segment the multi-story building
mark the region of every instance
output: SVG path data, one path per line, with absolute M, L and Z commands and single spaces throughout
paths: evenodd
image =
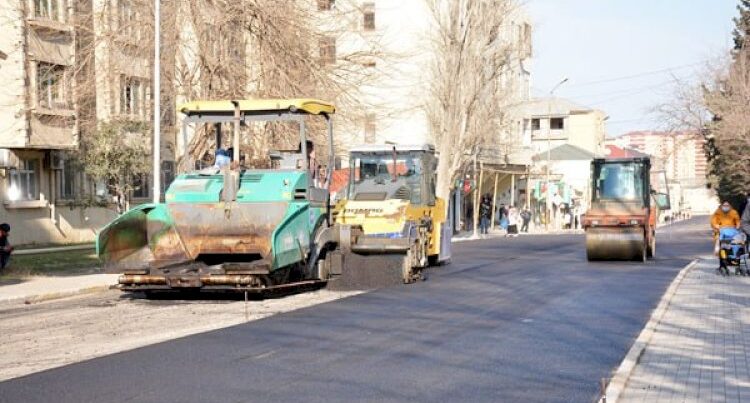
M 375 0 L 318 0 L 317 4 L 322 26 L 338 34 L 321 43 L 321 54 L 330 54 L 332 49 L 341 54 L 340 58 L 349 59 L 366 53 L 361 65 L 368 68 L 371 75 L 359 94 L 363 101 L 364 109 L 353 113 L 360 115 L 355 119 L 348 118 L 354 123 L 342 131 L 347 134 L 346 143 L 351 146 L 360 143 L 392 143 L 411 144 L 432 141 L 431 130 L 424 106 L 431 95 L 430 91 L 432 62 L 436 56 L 431 42 L 434 20 L 425 1 Z M 504 116 L 503 130 L 491 134 L 491 138 L 477 156 L 478 164 L 486 171 L 479 189 L 481 193 L 494 193 L 498 203 L 519 201 L 527 186 L 526 173 L 532 161 L 530 144 L 522 140 L 522 104 L 529 100 L 531 75 L 529 65 L 532 54 L 532 24 L 520 7 L 513 10 L 502 27 L 501 36 L 514 51 L 496 84 L 508 93 L 507 104 L 515 107 L 498 106 L 498 117 Z M 474 171 L 476 180 L 480 176 Z
M 9 222 L 13 228 L 13 243 L 18 244 L 74 243 L 92 241 L 96 231 L 116 215 L 106 183 L 97 183 L 87 177 L 71 157 L 74 150 L 104 122 L 123 125 L 128 135 L 140 136 L 139 140 L 151 146 L 153 51 L 150 3 L 133 0 L 96 1 L 76 3 L 59 0 L 2 0 L 0 4 L 0 49 L 6 57 L 0 60 L 0 222 Z M 169 183 L 174 173 L 176 158 L 175 103 L 178 93 L 191 93 L 183 87 L 195 85 L 169 82 L 179 61 L 184 62 L 189 57 L 178 57 L 175 41 L 167 41 L 162 47 L 162 77 L 168 77 L 162 88 L 162 183 Z M 150 175 L 133 176 L 134 189 L 128 195 L 133 204 L 151 200 Z M 185 29 L 185 25 L 176 23 L 190 8 L 177 8 L 180 12 L 163 12 L 164 30 Z M 206 38 L 187 43 L 183 56 L 198 54 L 197 48 L 227 40 Z M 207 63 L 213 59 L 208 55 L 201 60 Z
M 320 53 L 333 60 L 358 60 L 366 69 L 367 79 L 357 95 L 362 98 L 364 110 L 356 111 L 360 116 L 353 120 L 356 124 L 347 130 L 351 136 L 351 144 L 362 143 L 416 143 L 430 141 L 430 126 L 422 106 L 430 95 L 431 62 L 435 56 L 430 39 L 433 19 L 425 1 L 376 0 L 317 0 L 319 23 L 331 35 L 320 40 Z M 530 90 L 531 23 L 519 7 L 508 19 L 504 27 L 503 39 L 517 44 L 517 51 L 502 73 L 499 84 L 509 92 L 509 104 L 519 104 L 528 99 Z M 514 135 L 520 135 L 520 117 L 515 117 L 509 126 Z
M 654 131 L 636 131 L 623 134 L 607 142 L 620 147 L 631 148 L 651 156 L 653 169 L 664 171 L 670 186 L 673 209 L 678 211 L 685 209 L 701 212 L 711 211 L 716 205 L 715 197 L 707 186 L 708 162 L 704 149 L 705 139 L 698 133 L 683 131 L 674 132 Z
M 609 117 L 602 111 L 583 106 L 562 98 L 540 98 L 528 102 L 524 108 L 523 133 L 523 139 L 532 146 L 535 153 L 545 152 L 548 148 L 555 148 L 565 144 L 573 145 L 594 154 L 603 154 L 606 134 L 606 121 Z
M 32 1 L 0 1 L 0 24 L 3 33 L 0 37 L 0 49 L 8 55 L 0 64 L 0 221 L 8 222 L 17 229 L 13 231 L 14 243 L 76 242 L 90 239 L 96 224 L 110 218 L 113 214 L 97 209 L 82 210 L 68 208 L 68 201 L 76 198 L 81 186 L 90 186 L 76 181 L 77 169 L 65 165 L 65 151 L 76 149 L 81 128 L 79 114 L 83 97 L 74 78 L 79 64 L 78 32 L 73 24 L 76 5 L 60 0 L 36 0 Z

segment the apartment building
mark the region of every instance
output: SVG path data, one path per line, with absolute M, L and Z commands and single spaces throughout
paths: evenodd
M 435 57 L 430 41 L 433 19 L 425 1 L 378 0 L 316 0 L 320 27 L 331 34 L 320 41 L 320 55 L 332 61 L 357 60 L 364 68 L 368 78 L 357 95 L 362 98 L 365 110 L 353 111 L 358 114 L 353 125 L 345 130 L 350 137 L 351 144 L 364 143 L 415 143 L 431 141 L 430 128 L 422 106 L 429 95 L 431 61 Z M 528 99 L 530 91 L 531 24 L 522 9 L 518 7 L 503 28 L 503 38 L 509 42 L 517 43 L 518 52 L 503 72 L 499 84 L 511 94 L 509 103 L 518 104 Z M 513 136 L 520 135 L 520 115 L 509 126 Z M 497 133 L 498 139 L 508 137 L 507 133 Z M 503 141 L 509 144 L 519 142 Z
M 152 98 L 152 25 L 145 23 L 152 15 L 144 3 L 131 0 L 72 2 L 61 0 L 3 0 L 0 4 L 0 49 L 7 57 L 0 61 L 0 221 L 12 224 L 14 244 L 78 243 L 92 241 L 96 231 L 116 216 L 106 183 L 97 183 L 85 175 L 72 156 L 86 136 L 92 135 L 102 122 L 123 125 L 125 133 L 150 145 Z M 163 90 L 162 107 L 165 112 L 162 121 L 162 180 L 168 183 L 173 175 L 176 156 L 174 150 L 175 91 L 169 85 Z M 149 174 L 132 177 L 135 188 L 130 195 L 132 203 L 146 202 L 151 199 Z M 174 51 L 166 46 L 162 58 L 175 60 Z
M 707 187 L 708 165 L 707 157 L 704 150 L 705 140 L 699 133 L 684 131 L 673 132 L 655 131 L 635 131 L 626 133 L 609 140 L 608 144 L 631 148 L 651 156 L 653 169 L 665 172 L 670 188 L 673 210 L 678 211 L 688 209 L 699 212 L 705 212 L 712 211 L 718 203 L 712 191 Z

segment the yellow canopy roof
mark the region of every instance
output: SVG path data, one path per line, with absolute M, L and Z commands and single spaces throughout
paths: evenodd
M 238 100 L 241 112 L 270 112 L 295 110 L 315 115 L 324 114 L 331 114 L 335 113 L 335 106 L 331 103 L 325 101 L 314 99 L 253 99 L 249 100 Z M 235 107 L 231 100 L 222 100 L 220 101 L 194 101 L 183 104 L 178 109 L 183 113 L 189 115 L 203 113 L 230 113 L 234 111 Z

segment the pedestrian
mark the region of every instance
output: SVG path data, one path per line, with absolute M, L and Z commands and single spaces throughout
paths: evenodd
M 529 224 L 531 220 L 532 216 L 531 213 L 528 208 L 524 208 L 521 213 L 522 224 L 521 231 L 522 232 L 528 233 L 529 229 Z
M 498 210 L 498 222 L 500 227 L 507 233 L 508 225 L 508 218 L 506 209 L 504 204 L 501 204 Z
M 511 206 L 508 211 L 508 232 L 506 236 L 514 237 L 518 237 L 518 225 L 520 218 L 519 212 L 515 206 Z
M 10 256 L 13 250 L 13 248 L 8 239 L 10 231 L 10 225 L 6 223 L 2 223 L 0 226 L 0 270 L 1 270 L 8 266 L 10 261 Z
M 741 225 L 741 220 L 737 211 L 733 209 L 730 203 L 726 199 L 714 213 L 711 218 L 711 222 L 710 222 L 714 237 L 714 251 L 717 255 L 719 252 L 719 244 L 718 240 L 720 228 L 728 228 L 726 227 L 740 229 Z
M 489 224 L 490 224 L 492 207 L 491 203 L 491 199 L 489 194 L 485 194 L 482 198 L 480 206 L 480 230 L 481 234 L 488 234 Z
M 747 200 L 746 205 L 741 216 L 741 228 L 746 235 L 750 236 L 750 191 L 747 194 Z

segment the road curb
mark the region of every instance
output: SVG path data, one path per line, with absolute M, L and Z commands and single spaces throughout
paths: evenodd
M 107 285 L 101 285 L 85 287 L 80 289 L 46 293 L 19 297 L 0 300 L 0 306 L 26 304 L 32 304 L 80 295 L 102 292 L 112 289 L 117 289 L 117 284 L 109 284 Z
M 665 292 L 656 308 L 652 313 L 648 322 L 635 341 L 611 378 L 608 384 L 604 395 L 597 401 L 600 403 L 614 403 L 618 401 L 630 377 L 635 369 L 653 336 L 659 323 L 660 323 L 670 304 L 673 297 L 684 278 L 687 274 L 700 260 L 696 259 L 683 268 L 673 280 Z
M 13 255 L 29 255 L 72 251 L 88 250 L 95 251 L 95 244 L 81 244 L 83 245 L 62 246 L 41 248 L 31 249 L 17 249 L 13 251 Z

